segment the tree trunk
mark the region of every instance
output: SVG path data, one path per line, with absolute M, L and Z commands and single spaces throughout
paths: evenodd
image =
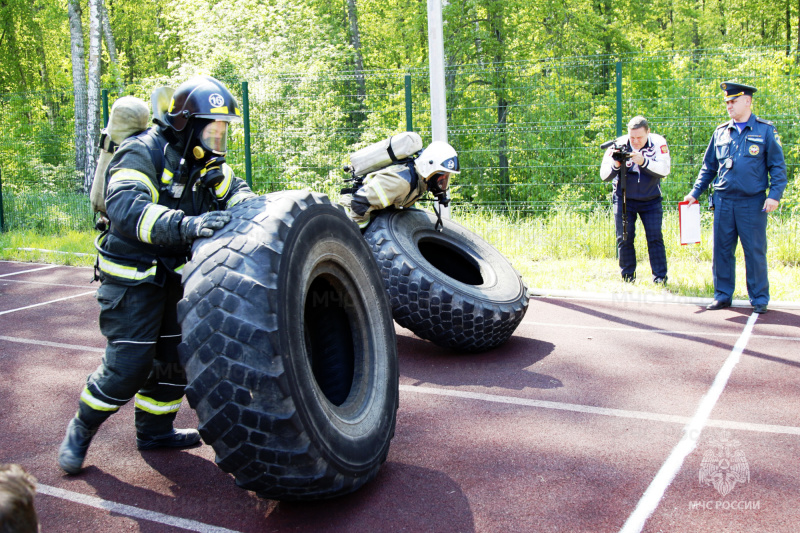
M 46 53 L 44 45 L 45 41 L 41 26 L 34 17 L 32 20 L 32 28 L 34 32 L 36 40 L 35 47 L 36 53 L 39 59 L 39 69 L 40 77 L 43 89 L 42 102 L 47 110 L 47 118 L 50 125 L 54 126 L 55 110 L 55 103 L 53 99 L 53 89 L 49 74 L 47 63 Z M 41 11 L 42 6 L 33 6 L 37 14 Z
M 505 41 L 504 14 L 502 5 L 498 5 L 496 9 L 489 14 L 490 31 L 496 38 L 494 59 L 495 69 L 495 87 L 494 91 L 497 103 L 498 156 L 499 176 L 499 184 L 501 188 L 501 197 L 506 201 L 510 200 L 512 196 L 511 192 L 508 155 L 508 140 L 507 123 L 508 117 L 507 78 L 503 66 L 506 58 L 504 45 Z
M 118 93 L 121 94 L 124 89 L 124 84 L 120 72 L 118 61 L 115 41 L 111 27 L 107 9 L 103 0 L 101 0 L 101 19 L 104 38 L 109 56 L 109 60 L 113 67 Z
M 90 42 L 87 98 L 86 159 L 84 177 L 84 191 L 88 192 L 91 187 L 96 162 L 95 155 L 95 147 L 100 128 L 99 124 L 100 108 L 99 104 L 100 96 L 101 47 L 102 40 L 101 19 L 101 10 L 102 0 L 89 0 L 89 42 Z
M 347 0 L 346 5 L 349 24 L 351 45 L 353 46 L 355 57 L 354 56 L 356 75 L 357 91 L 357 95 L 359 102 L 362 106 L 366 96 L 366 86 L 363 71 L 363 59 L 362 57 L 356 0 Z
M 86 79 L 84 60 L 84 47 L 82 23 L 82 11 L 79 0 L 68 0 L 68 13 L 70 29 L 73 88 L 74 96 L 75 166 L 77 170 L 84 170 L 86 159 L 85 155 L 87 114 Z
M 791 51 L 791 7 L 790 0 L 786 0 L 785 9 L 785 18 L 786 40 L 786 55 L 789 56 Z

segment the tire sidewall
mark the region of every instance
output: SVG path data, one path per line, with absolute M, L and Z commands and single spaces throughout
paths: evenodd
M 388 210 L 378 215 L 386 217 L 384 224 L 392 239 L 417 268 L 425 272 L 426 276 L 442 285 L 447 286 L 475 300 L 496 303 L 509 303 L 517 301 L 524 296 L 525 288 L 513 266 L 496 249 L 473 233 L 450 219 L 443 219 L 443 232 L 436 231 L 434 226 L 436 221 L 434 214 L 416 208 L 406 210 Z M 455 251 L 480 271 L 483 283 L 479 285 L 470 285 L 453 278 L 440 270 L 428 261 L 420 250 L 419 243 L 426 240 Z
M 393 434 L 397 404 L 399 376 L 394 331 L 386 328 L 392 325 L 391 312 L 379 273 L 375 267 L 371 253 L 356 226 L 334 206 L 324 206 L 298 214 L 292 228 L 285 242 L 278 279 L 278 301 L 284 303 L 278 316 L 280 348 L 289 387 L 303 425 L 325 459 L 335 465 L 340 471 L 354 475 L 367 472 L 383 461 L 388 450 L 389 439 L 379 439 L 380 435 Z M 341 287 L 348 297 L 342 302 L 351 324 L 355 324 L 354 341 L 364 345 L 358 351 L 364 359 L 357 361 L 352 391 L 345 403 L 338 407 L 329 402 L 318 385 L 312 371 L 305 339 L 304 311 L 311 283 L 321 275 Z M 374 385 L 388 382 L 388 387 L 382 388 Z

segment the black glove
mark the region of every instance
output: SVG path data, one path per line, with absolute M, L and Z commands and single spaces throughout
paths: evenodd
M 231 214 L 226 211 L 211 211 L 199 216 L 185 216 L 180 223 L 180 229 L 181 241 L 185 244 L 191 244 L 197 237 L 209 237 L 214 234 L 214 230 L 221 229 L 231 218 Z

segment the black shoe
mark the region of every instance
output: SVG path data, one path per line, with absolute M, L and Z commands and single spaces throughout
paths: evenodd
M 69 474 L 76 474 L 80 472 L 90 443 L 98 428 L 91 429 L 77 418 L 73 418 L 68 426 L 65 437 L 59 449 L 58 460 L 60 468 Z
M 635 273 L 633 274 L 622 274 L 622 279 L 624 282 L 633 283 L 635 280 Z
M 713 300 L 711 304 L 710 304 L 705 308 L 708 310 L 717 310 L 729 307 L 731 306 L 731 302 L 729 301 L 725 301 Z
M 762 314 L 768 312 L 767 304 L 756 304 L 754 305 L 753 306 L 753 310 L 755 313 Z
M 138 450 L 149 450 L 162 447 L 175 448 L 180 448 L 192 446 L 196 444 L 200 441 L 200 435 L 198 431 L 194 429 L 174 429 L 169 433 L 157 436 L 137 434 L 137 446 Z
M 659 284 L 666 285 L 667 280 L 667 276 L 662 277 L 654 276 L 653 281 L 654 284 Z

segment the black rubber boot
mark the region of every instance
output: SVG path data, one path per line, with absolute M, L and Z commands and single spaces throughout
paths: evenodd
M 140 450 L 148 450 L 165 447 L 170 448 L 180 448 L 192 446 L 196 444 L 200 441 L 200 436 L 198 431 L 194 429 L 173 429 L 171 432 L 156 436 L 137 433 L 137 448 Z
M 59 449 L 58 460 L 59 466 L 68 474 L 76 474 L 80 472 L 89 446 L 92 439 L 97 431 L 97 427 L 91 429 L 78 418 L 74 417 L 69 424 L 66 433 L 65 437 Z

